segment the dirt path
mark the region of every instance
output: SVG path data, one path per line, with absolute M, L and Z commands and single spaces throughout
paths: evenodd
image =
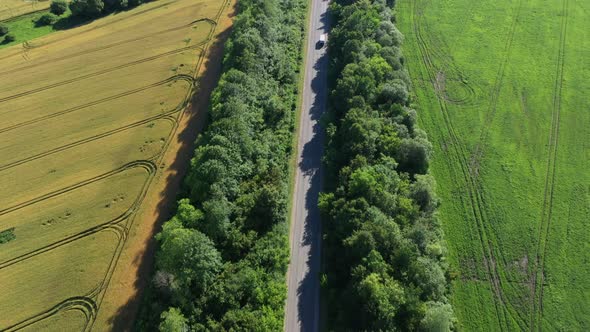
M 178 130 L 165 155 L 155 180 L 129 233 L 129 238 L 118 262 L 109 286 L 103 299 L 93 330 L 127 331 L 131 329 L 139 308 L 142 292 L 149 281 L 153 267 L 153 258 L 156 244 L 153 237 L 159 230 L 163 222 L 169 219 L 176 203 L 177 195 L 193 154 L 195 140 L 206 124 L 209 98 L 220 77 L 223 46 L 229 35 L 236 1 L 232 0 L 230 6 L 219 19 L 214 43 L 210 47 L 204 63 L 199 74 L 199 87 L 187 109 L 179 123 Z

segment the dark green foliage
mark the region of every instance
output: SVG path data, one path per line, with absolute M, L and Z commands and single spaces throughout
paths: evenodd
M 9 32 L 9 28 L 8 26 L 4 24 L 0 24 L 0 36 L 4 36 L 5 35 Z
M 58 16 L 59 16 L 63 14 L 67 11 L 68 7 L 68 3 L 64 0 L 53 0 L 51 3 L 50 8 L 50 12 Z
M 124 9 L 129 7 L 129 3 L 132 2 L 132 6 L 136 6 L 142 3 L 137 1 L 136 2 L 125 0 L 104 0 L 105 6 L 106 9 L 111 10 L 117 10 Z
M 445 251 L 442 232 L 436 214 L 438 204 L 433 177 L 427 174 L 431 147 L 425 135 L 415 124 L 416 112 L 410 108 L 409 80 L 399 48 L 403 38 L 392 22 L 391 1 L 387 3 L 383 0 L 363 0 L 359 1 L 339 1 L 331 6 L 336 23 L 330 38 L 330 79 L 332 87 L 330 123 L 327 129 L 328 141 L 325 160 L 331 177 L 327 182 L 328 192 L 321 194 L 319 205 L 323 216 L 324 245 L 326 268 L 327 308 L 329 331 L 383 331 L 406 330 L 447 331 L 453 327 L 453 311 L 446 298 L 447 286 Z
M 56 21 L 57 23 L 58 18 L 55 14 L 49 13 L 45 13 L 38 18 L 36 22 L 35 22 L 37 26 L 44 26 L 53 25 Z
M 11 228 L 0 232 L 0 245 L 6 243 L 7 243 L 15 239 L 16 237 L 16 235 L 14 233 L 14 228 Z
M 126 1 L 128 4 L 128 6 L 132 7 L 137 6 L 145 2 L 149 2 L 148 1 L 140 0 L 120 0 L 121 7 Z
M 71 11 L 73 16 L 83 16 L 92 18 L 100 16 L 105 6 L 103 0 L 72 0 L 69 5 Z
M 12 42 L 16 40 L 16 36 L 14 34 L 10 33 L 9 33 L 4 36 L 4 43 L 8 43 Z
M 211 98 L 208 129 L 197 139 L 197 148 L 185 183 L 187 198 L 180 200 L 176 215 L 164 225 L 163 230 L 157 237 L 160 247 L 157 256 L 157 272 L 137 326 L 138 330 L 152 330 L 158 327 L 181 326 L 184 316 L 191 331 L 277 331 L 282 330 L 286 289 L 285 277 L 289 258 L 287 214 L 289 167 L 297 88 L 297 72 L 300 64 L 307 0 L 240 0 L 231 38 L 226 42 L 223 75 Z
M 152 0 L 72 0 L 69 5 L 73 16 L 80 16 L 90 18 L 96 18 L 104 14 L 115 11 L 128 9 L 128 8 L 137 6 Z

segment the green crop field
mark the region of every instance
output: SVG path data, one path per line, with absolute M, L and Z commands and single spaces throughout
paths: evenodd
M 230 1 L 206 0 L 160 0 L 102 18 L 76 28 L 57 32 L 0 50 L 0 330 L 62 331 L 104 330 L 110 328 L 95 322 L 110 282 L 122 252 L 134 234 L 132 227 L 154 186 L 166 178 L 163 168 L 165 155 L 176 136 L 187 106 L 197 87 L 209 46 L 219 37 L 218 20 L 229 7 Z M 21 6 L 23 1 L 10 0 L 0 6 L 0 19 L 17 9 L 24 12 L 45 9 L 49 2 Z M 101 316 L 112 317 L 116 312 L 112 312 Z M 11 4 L 13 10 L 3 10 Z
M 405 36 L 405 56 L 414 85 L 416 107 L 419 111 L 421 124 L 427 131 L 435 147 L 433 167 L 442 201 L 440 212 L 448 244 L 452 276 L 452 301 L 461 329 L 469 331 L 479 330 L 492 331 L 506 330 L 590 331 L 590 171 L 590 19 L 590 2 L 581 0 L 516 0 L 508 1 L 486 0 L 399 0 L 396 18 Z

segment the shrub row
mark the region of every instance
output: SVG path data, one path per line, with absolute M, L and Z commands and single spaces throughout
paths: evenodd
M 234 330 L 239 331 L 278 331 L 282 329 L 286 291 L 285 276 L 289 258 L 287 214 L 289 167 L 300 62 L 307 0 L 240 0 L 231 37 L 226 44 L 222 77 L 212 96 L 207 130 L 197 139 L 197 147 L 185 183 L 187 196 L 179 201 L 176 215 L 163 225 L 163 230 L 156 236 L 159 246 L 156 256 L 156 270 L 151 289 L 146 296 L 138 330 L 151 330 L 157 326 L 164 331 L 177 331 L 189 328 L 196 331 Z
M 327 296 L 327 322 L 331 331 L 382 331 L 405 330 L 447 331 L 453 328 L 453 310 L 446 297 L 448 289 L 443 235 L 436 212 L 438 203 L 434 180 L 427 170 L 432 148 L 425 133 L 416 126 L 416 111 L 410 108 L 410 83 L 400 48 L 404 36 L 395 27 L 391 0 L 337 0 L 331 8 L 335 25 L 329 42 L 331 95 L 325 160 L 329 176 L 325 193 L 321 194 L 319 203 L 323 220 L 325 271 L 323 282 Z
M 78 16 L 90 18 L 95 18 L 110 12 L 118 10 L 123 10 L 137 6 L 143 3 L 149 2 L 152 0 L 73 0 L 68 4 L 73 16 Z M 52 5 L 51 10 L 53 14 L 60 15 L 53 11 L 55 10 L 62 11 L 56 7 L 56 8 Z

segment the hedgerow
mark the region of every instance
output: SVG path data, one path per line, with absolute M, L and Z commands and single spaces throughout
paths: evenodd
M 187 196 L 179 201 L 177 213 L 157 236 L 159 247 L 156 258 L 156 273 L 138 325 L 141 331 L 159 326 L 161 330 L 187 328 L 198 331 L 213 330 L 275 331 L 282 330 L 286 289 L 285 276 L 289 257 L 287 215 L 289 167 L 300 62 L 307 0 L 240 0 L 230 40 L 226 43 L 222 78 L 212 96 L 208 127 L 198 139 L 195 154 L 185 181 Z
M 426 135 L 416 124 L 416 111 L 410 107 L 410 83 L 400 48 L 404 36 L 395 28 L 392 1 L 378 0 L 345 1 L 339 0 L 332 5 L 331 10 L 335 24 L 329 42 L 331 95 L 325 162 L 328 176 L 326 192 L 321 195 L 319 202 L 323 220 L 326 298 L 329 331 L 378 331 L 411 330 L 445 331 L 453 328 L 453 311 L 447 299 L 447 268 L 443 235 L 436 212 L 439 202 L 435 192 L 435 182 L 427 170 L 432 149 Z

